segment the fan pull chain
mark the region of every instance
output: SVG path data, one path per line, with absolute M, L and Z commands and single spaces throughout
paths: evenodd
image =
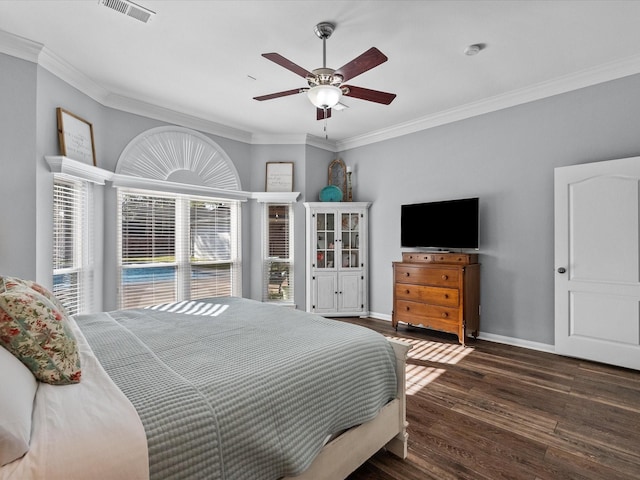
M 327 125 L 327 107 L 323 108 L 324 114 L 324 125 L 325 139 L 328 140 Z

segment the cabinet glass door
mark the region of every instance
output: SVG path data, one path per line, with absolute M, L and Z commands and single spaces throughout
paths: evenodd
M 316 218 L 316 261 L 317 268 L 335 268 L 335 213 L 317 213 Z
M 341 268 L 361 268 L 360 255 L 360 213 L 341 213 Z

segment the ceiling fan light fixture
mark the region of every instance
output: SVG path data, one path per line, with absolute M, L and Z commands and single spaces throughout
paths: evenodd
M 318 108 L 322 109 L 327 108 L 332 108 L 340 101 L 342 94 L 341 88 L 331 85 L 319 85 L 308 89 L 307 95 L 312 104 Z

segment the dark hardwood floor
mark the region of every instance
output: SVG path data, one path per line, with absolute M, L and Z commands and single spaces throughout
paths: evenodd
M 562 479 L 640 479 L 640 372 L 486 341 L 470 339 L 466 348 L 461 347 L 454 336 L 403 325 L 396 332 L 389 322 L 372 319 L 349 318 L 341 320 L 366 326 L 387 335 L 406 340 L 414 345 L 407 366 L 407 419 L 409 423 L 409 456 L 403 461 L 382 450 L 350 476 L 348 480 L 509 479 L 553 480 Z

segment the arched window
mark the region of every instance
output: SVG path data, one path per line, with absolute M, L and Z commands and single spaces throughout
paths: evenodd
M 143 133 L 130 142 L 121 154 L 116 169 L 118 192 L 118 224 L 120 281 L 119 308 L 131 308 L 149 305 L 216 296 L 241 295 L 240 222 L 240 203 L 236 194 L 241 190 L 240 180 L 234 165 L 224 151 L 208 137 L 192 130 L 178 127 L 160 127 Z
M 179 127 L 159 127 L 147 131 L 132 140 L 122 153 L 117 164 L 116 173 L 129 176 L 203 186 L 232 192 L 242 190 L 238 174 L 231 160 L 219 145 L 206 136 L 195 131 Z

